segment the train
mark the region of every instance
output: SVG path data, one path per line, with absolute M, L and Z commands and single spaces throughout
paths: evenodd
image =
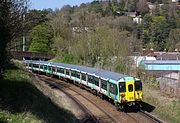
M 28 70 L 35 72 L 40 73 L 51 76 L 56 76 L 60 78 L 61 79 L 66 79 L 70 80 L 74 83 L 89 88 L 92 92 L 97 94 L 98 95 L 102 98 L 107 98 L 110 100 L 112 100 L 115 105 L 117 110 L 120 111 L 124 111 L 125 107 L 128 106 L 134 106 L 139 108 L 141 103 L 143 99 L 142 84 L 141 80 L 135 77 L 127 75 L 109 71 L 103 70 L 102 69 L 89 67 L 70 64 L 59 63 L 44 61 L 24 60 L 23 62 Z

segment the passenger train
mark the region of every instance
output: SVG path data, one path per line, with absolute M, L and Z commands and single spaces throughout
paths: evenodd
M 47 75 L 54 75 L 59 77 L 60 78 L 68 79 L 71 80 L 77 84 L 83 85 L 84 86 L 90 89 L 94 92 L 101 97 L 106 97 L 114 102 L 115 105 L 117 110 L 119 110 L 123 111 L 126 105 L 135 106 L 139 108 L 141 102 L 143 98 L 142 85 L 142 83 L 140 79 L 130 76 L 113 72 L 107 71 L 101 69 L 88 67 L 69 64 L 40 61 L 25 60 L 24 63 L 25 64 L 27 69 L 36 72 L 43 73 Z

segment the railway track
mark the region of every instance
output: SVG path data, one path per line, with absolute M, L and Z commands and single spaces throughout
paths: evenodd
M 134 113 L 130 113 L 118 112 L 116 111 L 114 106 L 113 105 L 109 105 L 109 103 L 108 102 L 108 107 L 104 107 L 101 105 L 107 105 L 107 101 L 99 100 L 98 99 L 94 100 L 93 101 L 93 96 L 95 95 L 87 95 L 83 92 L 81 91 L 86 91 L 81 89 L 80 89 L 73 85 L 62 81 L 57 79 L 51 78 L 44 76 L 41 75 L 40 77 L 38 74 L 39 79 L 44 82 L 53 88 L 56 88 L 61 90 L 62 91 L 75 101 L 83 110 L 87 114 L 86 118 L 81 122 L 85 123 L 88 122 L 101 123 L 116 123 L 120 122 L 124 123 L 128 122 L 135 123 L 145 123 L 143 122 L 150 123 L 164 123 L 164 122 L 150 114 L 149 113 L 142 110 L 139 111 L 141 112 Z M 62 84 L 59 83 L 63 83 L 63 86 L 69 86 L 64 89 L 62 89 Z M 97 109 L 93 111 L 89 109 L 89 108 L 93 107 L 95 107 L 91 109 Z M 95 114 L 98 112 L 101 112 L 100 115 Z M 84 106 L 87 105 L 89 105 L 89 107 L 88 106 Z
M 145 111 L 141 110 L 140 109 L 140 113 L 145 116 L 153 120 L 155 121 L 153 122 L 160 123 L 165 123 L 165 122 L 151 114 Z
M 53 82 L 49 80 L 45 80 L 44 78 L 40 78 L 40 80 L 44 82 L 50 86 L 51 88 L 55 88 L 59 89 L 79 105 L 80 108 L 87 114 L 86 118 L 81 121 L 84 123 L 103 123 L 101 122 L 106 123 L 117 123 L 118 121 L 112 117 L 108 113 L 101 109 L 98 105 L 94 103 L 86 97 L 79 93 L 77 91 L 70 88 L 66 89 L 67 90 L 62 89 L 62 87 L 56 83 Z M 89 106 L 93 107 L 94 105 L 99 111 L 97 112 L 101 112 L 101 118 L 98 118 L 100 117 L 94 115 L 94 113 L 87 108 L 83 102 L 87 102 L 86 103 L 90 102 Z M 104 114 L 103 116 L 102 118 L 102 114 Z M 96 109 L 95 111 L 97 111 Z
M 64 90 L 62 88 L 58 87 L 56 83 L 53 83 L 49 81 L 43 80 L 42 78 L 38 78 L 39 81 L 44 82 L 53 89 L 55 89 L 55 88 L 60 90 L 61 91 L 75 102 L 84 113 L 86 115 L 82 116 L 85 118 L 81 119 L 81 121 L 83 123 L 100 123 L 98 119 L 85 107 L 82 103 L 73 96 Z

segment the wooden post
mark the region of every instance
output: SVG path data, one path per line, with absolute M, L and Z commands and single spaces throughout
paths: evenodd
M 178 88 L 180 88 L 180 71 L 178 71 Z

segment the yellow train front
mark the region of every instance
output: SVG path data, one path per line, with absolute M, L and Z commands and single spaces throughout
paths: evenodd
M 128 77 L 124 78 L 124 80 L 119 82 L 119 104 L 117 104 L 117 108 L 123 110 L 125 106 L 129 105 L 130 106 L 137 106 L 135 107 L 140 108 L 140 104 L 143 98 L 142 86 L 142 82 L 140 80 L 133 77 Z

